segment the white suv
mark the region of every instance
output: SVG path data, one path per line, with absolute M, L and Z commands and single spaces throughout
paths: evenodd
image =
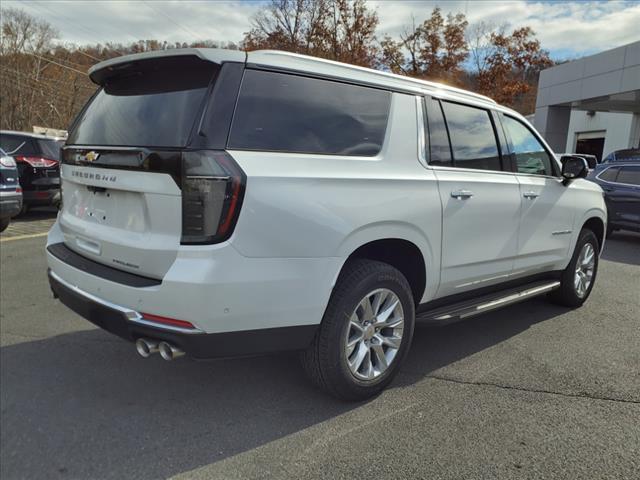
M 63 205 L 46 243 L 50 281 L 55 297 L 98 326 L 134 342 L 143 357 L 159 352 L 166 360 L 185 353 L 194 359 L 260 354 L 282 350 L 302 350 L 303 365 L 317 385 L 343 399 L 361 399 L 377 393 L 393 379 L 408 351 L 416 321 L 441 323 L 459 320 L 546 292 L 563 305 L 580 307 L 593 288 L 606 228 L 606 210 L 600 187 L 581 178 L 588 172 L 583 158 L 569 157 L 561 170 L 551 150 L 522 116 L 479 95 L 450 87 L 300 55 L 271 51 L 244 52 L 206 49 L 182 49 L 132 55 L 105 61 L 90 69 L 90 78 L 100 87 L 73 124 L 62 157 Z

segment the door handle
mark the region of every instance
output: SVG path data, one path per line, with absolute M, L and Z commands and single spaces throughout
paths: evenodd
M 455 198 L 459 200 L 463 199 L 467 199 L 471 197 L 473 197 L 473 192 L 472 192 L 468 190 L 456 190 L 451 192 L 451 197 Z
M 525 198 L 534 199 L 540 196 L 539 195 L 539 194 L 535 192 L 531 191 L 526 191 L 528 192 L 524 192 L 523 195 Z

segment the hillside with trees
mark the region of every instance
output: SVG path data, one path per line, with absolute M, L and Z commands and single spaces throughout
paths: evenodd
M 498 26 L 486 24 L 470 25 L 463 13 L 445 15 L 439 7 L 425 14 L 424 18 L 414 18 L 399 37 L 379 36 L 379 19 L 376 11 L 363 0 L 271 0 L 251 20 L 251 27 L 241 40 L 186 42 L 167 42 L 160 39 L 150 39 L 126 44 L 114 43 L 79 45 L 65 43 L 58 32 L 48 22 L 33 17 L 19 9 L 2 9 L 2 34 L 0 41 L 0 128 L 30 131 L 34 125 L 65 129 L 97 88 L 87 76 L 88 68 L 100 61 L 126 54 L 165 49 L 192 47 L 226 48 L 247 50 L 276 49 L 315 56 L 458 86 L 487 95 L 525 114 L 533 113 L 538 73 L 554 63 L 528 26 L 511 31 L 504 25 Z

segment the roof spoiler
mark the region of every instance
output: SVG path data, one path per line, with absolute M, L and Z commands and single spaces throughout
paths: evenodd
M 227 62 L 231 62 L 246 63 L 246 53 L 242 51 L 219 49 L 211 49 L 188 48 L 184 49 L 174 49 L 162 50 L 126 55 L 103 61 L 91 67 L 88 72 L 90 80 L 99 85 L 104 85 L 106 80 L 119 74 L 142 63 L 161 61 L 172 59 L 187 59 L 191 57 L 195 60 L 220 64 Z

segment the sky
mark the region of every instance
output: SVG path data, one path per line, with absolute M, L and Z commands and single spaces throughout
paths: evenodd
M 2 0 L 2 7 L 18 7 L 37 17 L 45 19 L 58 29 L 61 41 L 82 44 L 112 41 L 124 43 L 145 39 L 189 42 L 206 39 L 239 42 L 251 27 L 251 18 L 265 3 L 260 1 L 186 0 L 182 1 L 164 0 L 115 1 L 51 0 Z M 471 25 L 482 21 L 507 25 L 511 28 L 527 25 L 533 28 L 543 47 L 551 52 L 551 57 L 557 60 L 572 59 L 640 40 L 640 1 L 585 1 L 549 2 L 517 0 L 500 2 L 494 1 L 420 1 L 367 0 L 368 5 L 379 13 L 378 36 L 399 36 L 414 17 L 417 23 L 425 19 L 435 6 L 440 6 L 445 13 L 465 13 Z

